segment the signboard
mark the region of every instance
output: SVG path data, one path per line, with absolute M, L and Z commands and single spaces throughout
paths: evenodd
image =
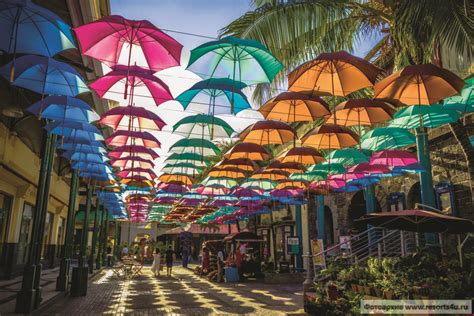
M 318 239 L 316 240 L 311 240 L 311 245 L 313 257 L 313 263 L 315 267 L 317 266 L 321 266 L 325 267 L 326 264 L 324 254 L 324 246 L 323 239 Z
M 299 237 L 289 236 L 287 238 L 287 254 L 299 254 L 300 246 L 300 242 Z

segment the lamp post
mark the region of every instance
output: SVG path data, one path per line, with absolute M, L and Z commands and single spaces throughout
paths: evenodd
M 317 239 L 320 239 L 325 240 L 325 212 L 324 195 L 317 195 Z
M 78 267 L 73 268 L 71 288 L 71 296 L 75 297 L 80 296 L 85 296 L 87 292 L 88 271 L 87 262 L 86 250 L 88 242 L 89 220 L 89 215 L 91 207 L 93 190 L 93 187 L 90 183 L 87 188 L 86 208 L 84 212 L 83 224 L 80 242 L 79 262 Z
M 93 273 L 94 269 L 94 265 L 96 257 L 96 253 L 98 234 L 98 227 L 99 215 L 98 215 L 100 208 L 100 203 L 98 197 L 96 199 L 96 208 L 94 216 L 93 232 L 92 239 L 91 251 L 90 252 L 88 265 L 89 271 L 89 273 Z
M 104 241 L 103 243 L 104 235 L 105 216 L 104 218 L 105 211 L 103 205 L 100 220 L 99 232 L 98 241 L 99 242 L 98 249 L 96 256 L 96 262 L 95 260 L 96 269 L 101 269 L 102 266 L 106 264 L 103 262 L 102 253 Z
M 295 216 L 296 234 L 299 240 L 299 250 L 297 255 L 296 256 L 296 270 L 298 271 L 302 271 L 303 269 L 302 245 L 302 239 L 303 235 L 302 228 L 302 209 L 301 205 L 295 205 Z
M 69 202 L 67 215 L 66 230 L 65 241 L 64 246 L 62 250 L 60 266 L 60 271 L 56 281 L 56 291 L 66 291 L 68 286 L 69 280 L 69 274 L 71 261 L 72 257 L 73 247 L 74 230 L 75 222 L 75 208 L 77 193 L 79 182 L 78 170 L 73 170 L 71 181 L 70 188 Z
M 54 152 L 54 143 L 52 134 L 44 132 L 41 153 L 41 163 L 38 183 L 36 195 L 35 210 L 33 217 L 31 237 L 32 242 L 29 247 L 27 261 L 24 270 L 21 289 L 17 295 L 15 313 L 29 313 L 35 309 L 38 304 L 35 300 L 39 297 L 37 293 L 38 289 L 35 285 L 35 280 L 41 276 L 41 267 L 37 267 L 37 257 L 41 250 L 41 234 L 44 229 L 44 223 L 40 223 L 43 218 L 42 212 L 46 210 L 43 206 L 45 202 L 46 185 L 49 184 L 48 178 L 50 178 L 50 174 L 53 162 Z
M 106 217 L 104 231 L 104 246 L 103 250 L 102 257 L 103 262 L 106 262 L 107 258 L 107 250 L 108 238 L 109 220 L 109 215 L 107 210 L 104 210 Z

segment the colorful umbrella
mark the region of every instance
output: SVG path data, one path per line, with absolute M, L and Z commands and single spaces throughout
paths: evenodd
M 214 138 L 228 138 L 234 131 L 230 125 L 223 120 L 219 118 L 210 115 L 200 114 L 196 114 L 198 115 L 189 116 L 182 119 L 176 123 L 173 127 L 173 132 L 181 135 L 187 138 L 194 137 L 200 137 L 203 139 L 211 140 Z
M 362 163 L 358 164 L 348 168 L 347 170 L 349 173 L 353 173 L 369 175 L 381 174 L 390 173 L 391 171 L 386 165 L 378 164 Z
M 135 156 L 123 156 L 125 157 L 119 159 L 113 160 L 110 162 L 112 167 L 129 168 L 133 168 L 133 167 L 149 169 L 154 168 L 154 163 L 150 160 L 142 158 Z
M 74 152 L 69 158 L 70 160 L 77 161 L 87 162 L 98 163 L 103 163 L 109 160 L 107 157 L 102 154 L 96 153 L 95 153 Z
M 342 148 L 344 149 L 339 149 L 332 151 L 324 157 L 332 164 L 341 164 L 344 166 L 348 166 L 357 164 L 369 161 L 369 158 L 363 151 L 352 148 Z
M 224 156 L 225 158 L 230 159 L 236 159 L 240 158 L 249 159 L 255 161 L 260 161 L 268 159 L 272 156 L 263 146 L 257 144 L 251 143 L 247 143 L 243 142 L 237 144 L 228 151 Z
M 210 187 L 223 187 L 231 189 L 232 188 L 236 187 L 238 184 L 236 180 L 231 178 L 220 178 L 208 177 L 202 181 L 202 185 L 204 185 Z
M 237 179 L 246 178 L 246 174 L 240 169 L 236 168 L 233 168 L 219 169 L 214 168 L 209 171 L 208 175 L 209 177 L 222 178 L 220 177 L 228 178 L 232 178 Z
M 227 188 L 222 187 L 218 188 L 214 187 L 200 186 L 200 187 L 196 189 L 196 192 L 200 194 L 206 195 L 213 196 L 225 195 L 229 193 L 229 189 Z
M 249 159 L 242 158 L 232 159 L 228 159 L 224 158 L 224 159 L 216 164 L 215 167 L 216 168 L 224 169 L 230 167 L 239 169 L 243 171 L 254 171 L 257 167 L 253 161 Z
M 157 177 L 153 170 L 136 167 L 128 169 L 124 169 L 117 173 L 116 175 L 120 177 L 124 178 L 132 176 L 142 176 L 147 178 L 150 180 L 154 179 Z
M 254 179 L 250 178 L 245 181 L 246 182 L 241 183 L 240 187 L 255 190 L 269 190 L 275 188 L 276 184 L 276 182 L 272 180 L 268 179 Z
M 294 162 L 292 163 L 307 164 L 316 164 L 325 161 L 325 159 L 315 148 L 309 147 L 293 147 L 280 155 L 277 159 L 283 163 Z
M 315 128 L 306 134 L 302 139 L 302 144 L 305 146 L 309 146 L 313 147 L 317 149 L 338 149 L 355 146 L 359 143 L 359 138 L 357 134 L 351 130 L 349 128 L 333 124 L 325 124 Z
M 195 176 L 199 174 L 203 171 L 203 168 L 197 166 L 190 163 L 181 162 L 181 163 L 172 164 L 168 164 L 164 166 L 161 170 L 162 172 L 172 174 L 182 174 L 191 176 Z
M 205 43 L 192 50 L 188 65 L 188 69 L 191 65 L 202 73 L 202 69 L 206 69 L 205 75 L 211 77 L 230 77 L 231 79 L 241 81 L 247 84 L 268 83 L 272 81 L 275 76 L 284 66 L 258 41 L 238 38 L 229 36 L 218 40 Z
M 369 164 L 372 165 L 384 165 L 394 167 L 398 166 L 402 167 L 418 163 L 418 159 L 417 159 L 416 155 L 406 151 L 400 150 L 385 150 L 378 152 L 374 153 L 370 159 Z
M 332 163 L 324 162 L 322 163 L 310 166 L 307 170 L 307 172 L 323 172 L 327 174 L 334 174 L 347 172 L 345 168 L 342 164 L 338 163 Z
M 279 170 L 265 171 L 267 170 L 260 170 L 252 175 L 250 179 L 265 180 L 277 181 L 286 179 L 289 177 L 289 173 L 285 171 Z
M 264 169 L 266 172 L 275 171 L 284 171 L 289 173 L 300 172 L 304 171 L 305 169 L 306 168 L 299 163 L 295 162 L 281 162 L 277 160 L 270 164 Z
M 401 148 L 415 144 L 415 136 L 406 130 L 401 128 L 391 127 L 382 127 L 380 128 L 376 128 L 364 134 L 361 138 L 361 148 L 370 150 L 377 151 L 388 149 L 396 149 Z
M 53 121 L 47 124 L 44 128 L 50 133 L 70 138 L 70 139 L 88 141 L 99 141 L 103 140 L 102 134 L 95 126 L 88 123 L 70 122 L 66 121 L 62 122 L 58 121 Z
M 261 191 L 242 187 L 238 187 L 234 189 L 231 194 L 236 197 L 240 198 L 245 197 L 260 197 L 261 195 Z
M 310 182 L 315 181 L 324 180 L 328 177 L 328 173 L 327 172 L 317 171 L 309 171 L 311 172 L 298 173 L 294 173 L 290 174 L 289 179 L 297 181 L 306 181 Z
M 372 127 L 376 124 L 388 121 L 393 117 L 395 110 L 388 104 L 382 101 L 364 98 L 362 99 L 350 99 L 339 104 L 334 109 L 335 113 L 326 120 L 333 123 L 334 119 L 337 125 L 350 126 L 368 126 Z M 336 114 L 337 112 L 337 118 L 335 118 Z
M 161 144 L 153 135 L 148 132 L 143 132 L 124 130 L 118 130 L 105 140 L 105 143 L 109 146 L 116 146 L 135 145 L 142 146 L 150 148 L 160 148 Z
M 99 97 L 117 101 L 125 100 L 130 94 L 128 105 L 132 105 L 136 104 L 143 105 L 159 105 L 165 102 L 174 99 L 167 85 L 157 77 L 153 75 L 151 71 L 135 66 L 126 66 L 116 65 L 110 72 L 96 80 L 89 85 L 98 95 Z
M 260 121 L 255 123 L 251 125 L 241 132 L 239 137 L 242 142 L 246 142 L 253 143 L 260 145 L 275 144 L 282 144 L 294 139 L 296 136 L 292 128 L 288 124 L 278 121 L 267 120 L 269 121 Z
M 178 141 L 170 147 L 170 152 L 175 153 L 194 153 L 198 154 L 202 156 L 212 156 L 217 155 L 221 152 L 219 148 L 209 140 L 196 138 L 186 138 Z
M 164 162 L 169 164 L 173 164 L 181 162 L 190 163 L 199 167 L 205 167 L 210 165 L 210 161 L 207 158 L 196 153 L 180 153 L 182 154 L 172 153 Z
M 471 77 L 470 79 L 466 80 L 466 84 L 461 92 L 461 94 L 444 99 L 443 103 L 446 109 L 454 110 L 462 112 L 474 112 L 474 78 Z
M 193 181 L 191 177 L 185 175 L 181 175 L 175 174 L 176 175 L 168 174 L 161 174 L 163 175 L 159 176 L 158 180 L 165 183 L 171 183 L 187 185 L 192 185 L 193 183 Z
M 275 188 L 276 189 L 307 189 L 309 185 L 309 182 L 302 180 L 293 180 L 289 179 L 287 180 L 283 180 L 279 182 Z
M 147 148 L 143 146 L 131 145 L 126 145 L 124 146 L 116 147 L 115 149 L 109 152 L 109 157 L 116 159 L 123 159 L 128 156 L 132 156 L 139 157 L 144 159 L 153 160 L 159 157 L 152 149 Z
M 287 122 L 295 122 L 314 121 L 319 118 L 330 115 L 330 111 L 325 101 L 318 97 L 313 97 L 297 92 L 284 92 L 266 102 L 259 110 L 267 120 L 277 120 Z
M 461 116 L 460 112 L 453 110 L 446 109 L 443 105 L 437 104 L 430 105 L 432 106 L 415 105 L 407 107 L 396 113 L 393 119 L 388 126 L 391 127 L 397 127 L 411 129 L 422 127 L 434 128 L 439 126 L 457 121 Z
M 195 84 L 189 89 L 185 91 L 176 98 L 177 101 L 181 103 L 186 110 L 206 113 L 210 115 L 223 114 L 236 114 L 243 110 L 251 108 L 246 96 L 240 91 L 247 86 L 244 83 L 226 78 L 211 78 L 209 79 L 203 80 Z
M 86 102 L 76 98 L 65 96 L 49 96 L 30 106 L 27 111 L 39 117 L 42 117 L 46 119 L 64 122 L 65 121 L 73 122 L 88 123 L 99 120 L 99 116 L 91 108 Z
M 132 106 L 120 107 L 120 106 L 111 109 L 102 115 L 99 123 L 110 127 L 115 130 L 122 129 L 130 129 L 132 128 L 140 130 L 151 130 L 160 131 L 166 124 L 158 115 L 141 107 Z
M 169 67 L 178 66 L 180 63 L 182 45 L 168 35 L 164 33 L 147 20 L 129 20 L 117 15 L 113 15 L 104 17 L 100 19 L 78 27 L 74 29 L 79 42 L 83 54 L 97 59 L 111 67 L 120 64 L 124 64 L 129 66 L 134 65 L 149 69 L 155 72 Z

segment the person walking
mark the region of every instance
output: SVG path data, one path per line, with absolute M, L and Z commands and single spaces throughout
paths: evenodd
M 224 263 L 224 255 L 222 251 L 220 250 L 219 249 L 217 256 L 217 266 L 218 270 L 217 277 L 217 282 L 219 283 L 223 282 Z
M 155 251 L 155 253 L 153 257 L 153 263 L 151 269 L 151 270 L 154 274 L 155 277 L 157 277 L 160 275 L 161 259 L 161 254 L 159 248 L 157 247 Z
M 172 248 L 172 246 L 169 246 L 165 254 L 165 258 L 167 270 L 167 275 L 168 277 L 171 276 L 172 272 L 173 261 L 174 257 L 174 252 Z

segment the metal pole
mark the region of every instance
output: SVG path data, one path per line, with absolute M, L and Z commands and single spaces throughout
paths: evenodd
M 108 242 L 109 224 L 109 217 L 108 210 L 104 210 L 106 218 L 105 216 L 104 238 L 104 246 L 103 250 L 102 257 L 103 262 L 106 262 L 107 258 L 107 248 Z
M 36 196 L 35 209 L 33 216 L 31 239 L 32 241 L 28 250 L 27 262 L 25 266 L 22 282 L 22 286 L 17 296 L 15 313 L 29 313 L 34 310 L 36 295 L 36 290 L 34 284 L 36 269 L 36 254 L 41 244 L 41 240 L 40 235 L 42 231 L 40 230 L 41 226 L 40 224 L 42 207 L 48 174 L 49 164 L 51 164 L 50 157 L 50 152 L 52 149 L 52 134 L 44 132 L 41 153 L 41 163 Z
M 68 286 L 70 266 L 72 257 L 75 219 L 75 212 L 77 192 L 79 184 L 78 170 L 73 170 L 70 187 L 69 203 L 68 207 L 66 227 L 66 232 L 64 245 L 62 251 L 60 266 L 60 270 L 59 275 L 56 281 L 56 291 L 66 291 Z
M 99 199 L 97 196 L 96 201 L 96 208 L 94 216 L 93 232 L 92 239 L 91 249 L 89 257 L 89 263 L 88 265 L 89 269 L 89 273 L 93 273 L 94 269 L 94 264 L 96 257 L 97 240 L 98 236 L 98 225 L 100 205 Z
M 299 240 L 299 250 L 297 255 L 296 253 L 296 270 L 298 271 L 302 271 L 303 269 L 302 245 L 302 239 L 303 235 L 302 230 L 302 214 L 301 205 L 295 205 L 295 218 L 296 230 L 296 234 Z
M 325 241 L 325 212 L 324 195 L 316 195 L 317 201 L 317 238 Z
M 101 218 L 100 218 L 99 235 L 98 240 L 99 244 L 98 249 L 96 256 L 96 260 L 95 265 L 96 263 L 96 269 L 101 269 L 101 267 L 106 265 L 106 262 L 103 262 L 102 257 L 102 253 L 104 241 L 104 234 L 105 216 L 104 218 L 105 211 L 103 205 L 102 207 Z

